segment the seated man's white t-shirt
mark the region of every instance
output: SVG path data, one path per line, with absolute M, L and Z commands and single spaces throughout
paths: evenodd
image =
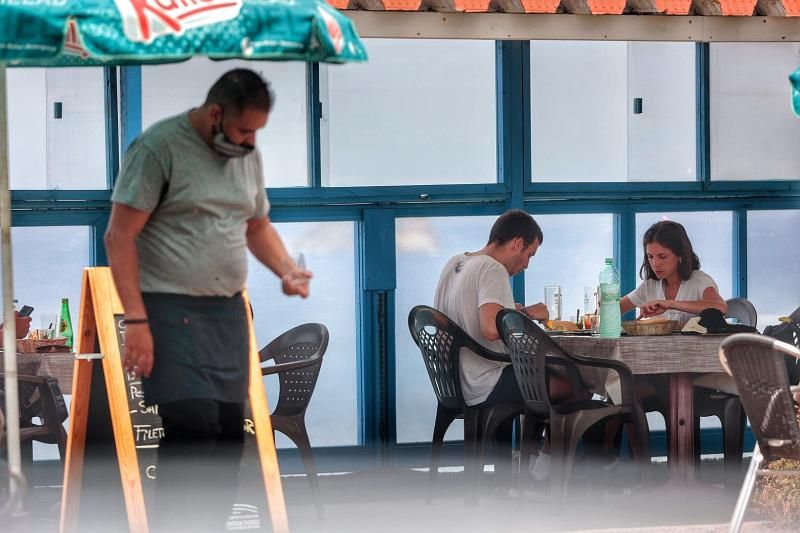
M 703 299 L 703 293 L 707 288 L 712 287 L 718 291 L 718 287 L 712 278 L 701 270 L 695 270 L 688 279 L 681 282 L 675 301 L 694 301 Z M 652 300 L 666 300 L 663 280 L 647 279 L 636 289 L 627 296 L 633 305 L 640 307 Z M 675 320 L 682 326 L 695 315 L 674 309 L 670 309 L 661 315 L 666 319 Z
M 493 303 L 512 310 L 515 306 L 508 273 L 504 266 L 488 255 L 482 254 L 460 254 L 450 259 L 443 268 L 435 294 L 434 307 L 446 315 L 463 329 L 478 343 L 495 352 L 506 352 L 502 340 L 490 341 L 483 337 L 480 327 L 479 309 L 482 305 Z M 466 349 L 462 349 L 459 355 L 462 391 L 466 404 L 472 406 L 484 402 L 495 387 L 506 364 L 487 360 Z

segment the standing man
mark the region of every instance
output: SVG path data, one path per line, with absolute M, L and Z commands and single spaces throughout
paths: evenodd
M 130 146 L 112 196 L 113 206 L 105 243 L 115 283 L 126 313 L 125 367 L 141 375 L 146 405 L 158 405 L 165 433 L 159 444 L 155 523 L 157 530 L 223 531 L 236 492 L 238 469 L 243 443 L 243 405 L 248 389 L 249 342 L 246 311 L 241 293 L 246 284 L 248 250 L 280 278 L 284 294 L 308 297 L 311 273 L 298 267 L 290 257 L 269 218 L 260 153 L 256 147 L 256 133 L 266 125 L 274 100 L 267 82 L 253 71 L 235 68 L 215 82 L 201 106 L 153 125 Z
M 499 217 L 491 229 L 488 242 L 482 250 L 456 255 L 447 262 L 440 276 L 434 299 L 434 307 L 448 316 L 480 344 L 496 352 L 505 352 L 505 347 L 498 333 L 495 320 L 499 311 L 504 308 L 517 308 L 533 319 L 544 321 L 549 317 L 547 308 L 542 302 L 525 308 L 515 304 L 509 278 L 525 270 L 544 239 L 539 224 L 527 213 L 517 209 L 508 211 Z M 467 406 L 486 406 L 507 403 L 523 402 L 511 365 L 487 360 L 465 349 L 459 359 L 462 392 Z M 510 472 L 512 419 L 500 425 L 497 431 L 497 450 L 495 467 L 497 472 L 505 474 L 510 482 Z

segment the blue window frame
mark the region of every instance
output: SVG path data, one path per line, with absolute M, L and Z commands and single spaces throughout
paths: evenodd
M 320 470 L 351 468 L 392 457 L 398 465 L 411 460 L 419 446 L 409 442 L 398 445 L 395 386 L 397 373 L 395 339 L 407 334 L 396 315 L 397 264 L 396 219 L 408 217 L 496 216 L 509 208 L 524 208 L 536 216 L 594 214 L 611 218 L 613 253 L 623 273 L 622 291 L 630 291 L 637 285 L 637 215 L 658 212 L 730 212 L 731 223 L 719 238 L 731 244 L 730 295 L 748 296 L 748 273 L 760 268 L 751 253 L 762 251 L 752 240 L 763 233 L 770 212 L 793 219 L 800 204 L 800 173 L 787 179 L 711 180 L 711 65 L 713 58 L 708 44 L 694 44 L 694 120 L 686 121 L 687 137 L 695 137 L 695 169 L 691 180 L 659 183 L 634 181 L 580 183 L 536 180 L 532 155 L 532 81 L 538 73 L 531 66 L 531 43 L 517 41 L 495 42 L 495 103 L 496 129 L 496 182 L 453 185 L 389 185 L 328 187 L 323 185 L 321 119 L 324 115 L 320 95 L 324 82 L 317 64 L 306 68 L 305 112 L 296 114 L 306 119 L 308 185 L 269 189 L 275 222 L 322 222 L 349 221 L 355 223 L 353 260 L 356 324 L 355 340 L 357 437 L 354 446 L 322 448 L 318 453 Z M 91 264 L 107 264 L 102 239 L 110 211 L 110 187 L 119 167 L 120 155 L 142 129 L 142 71 L 141 67 L 104 68 L 105 176 L 97 175 L 91 182 L 108 182 L 107 189 L 35 190 L 18 188 L 12 192 L 13 226 L 89 226 Z M 523 275 L 512 280 L 516 298 L 521 301 L 526 294 Z M 284 470 L 302 469 L 292 450 L 280 451 L 290 460 Z M 756 300 L 765 294 L 763 276 L 753 275 Z M 353 331 L 331 331 L 331 335 L 353 335 Z M 799 264 L 794 250 L 787 264 Z M 358 465 L 341 461 L 357 456 Z

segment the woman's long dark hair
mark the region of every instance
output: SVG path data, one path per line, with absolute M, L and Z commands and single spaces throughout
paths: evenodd
M 679 223 L 672 221 L 661 221 L 652 225 L 644 234 L 642 243 L 644 252 L 644 260 L 639 272 L 641 279 L 658 279 L 648 260 L 646 248 L 648 244 L 657 243 L 669 249 L 679 257 L 678 271 L 681 280 L 688 280 L 694 271 L 700 269 L 700 260 L 693 250 L 691 242 L 684 227 Z

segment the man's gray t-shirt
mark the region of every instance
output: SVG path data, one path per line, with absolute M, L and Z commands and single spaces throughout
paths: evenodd
M 111 201 L 153 213 L 137 239 L 139 262 L 140 288 L 142 292 L 169 293 L 197 296 L 232 296 L 244 288 L 247 275 L 247 247 L 246 236 L 247 220 L 265 217 L 270 207 L 266 196 L 260 155 L 257 149 L 246 157 L 230 158 L 218 154 L 206 144 L 189 121 L 188 112 L 157 123 L 144 132 L 131 146 L 127 154 L 112 195 Z M 169 193 L 161 200 L 165 189 Z
M 503 265 L 488 255 L 480 254 L 461 254 L 451 258 L 443 268 L 437 287 L 434 300 L 434 307 L 446 315 L 457 324 L 476 341 L 487 348 L 496 352 L 506 352 L 502 340 L 489 341 L 481 334 L 479 310 L 481 306 L 491 303 L 513 309 L 515 305 L 508 272 Z M 498 383 L 503 369 L 507 364 L 485 359 L 475 354 L 470 350 L 463 348 L 459 356 L 462 392 L 467 405 L 473 406 L 485 401 Z

